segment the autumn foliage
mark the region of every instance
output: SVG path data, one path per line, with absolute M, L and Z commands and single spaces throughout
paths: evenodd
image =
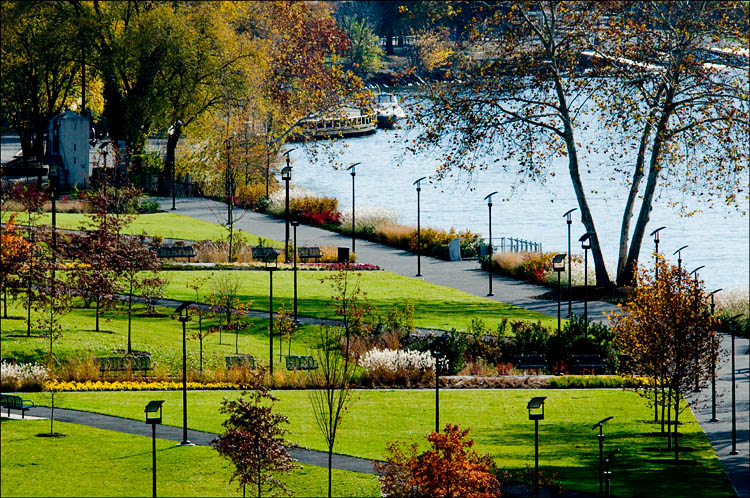
M 466 439 L 471 429 L 461 430 L 458 425 L 447 424 L 443 433 L 432 432 L 427 438 L 432 448 L 422 453 L 418 453 L 416 442 L 403 448 L 397 441 L 389 445 L 386 463 L 376 465 L 376 471 L 381 475 L 380 480 L 382 493 L 387 496 L 402 497 L 496 497 L 501 496 L 501 485 L 496 476 L 496 467 L 490 455 L 480 455 L 472 448 L 475 443 L 473 439 Z

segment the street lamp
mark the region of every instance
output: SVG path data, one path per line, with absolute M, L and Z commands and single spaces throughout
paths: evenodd
M 697 337 L 696 336 L 695 341 L 694 361 L 696 370 L 694 392 L 698 392 L 700 391 L 698 375 L 697 374 L 699 360 L 698 355 L 699 357 L 697 341 Z M 694 275 L 696 286 L 697 288 L 698 280 L 698 271 L 705 267 L 705 265 L 701 265 L 690 272 L 689 275 Z
M 444 348 L 445 336 L 436 336 L 433 342 L 433 357 L 435 361 L 435 401 L 436 405 L 435 414 L 435 431 L 436 433 L 440 432 L 439 421 L 439 376 L 441 363 L 445 355 L 443 350 Z
M 606 480 L 606 498 L 611 498 L 611 493 L 610 484 L 611 478 L 610 463 L 614 455 L 620 451 L 619 448 L 609 453 L 605 459 L 605 463 L 606 467 L 604 473 Z
M 588 321 L 588 312 L 587 308 L 588 296 L 588 287 L 587 256 L 587 252 L 591 247 L 590 238 L 595 235 L 593 232 L 588 232 L 579 238 L 579 240 L 581 243 L 584 250 L 584 284 L 585 290 L 584 309 L 585 329 L 585 333 L 587 333 Z
M 227 226 L 230 230 L 229 235 L 229 240 L 228 263 L 231 263 L 233 259 L 233 208 L 234 176 L 231 167 L 230 159 L 231 153 L 231 141 L 235 136 L 230 134 L 224 142 L 226 146 L 226 158 L 227 160 L 225 178 L 225 187 L 227 202 Z
M 572 212 L 576 211 L 579 208 L 572 208 L 562 215 L 566 220 L 568 232 L 568 297 L 569 295 L 568 304 L 568 318 L 572 318 L 572 285 L 571 270 L 572 266 L 571 259 L 571 236 Z
M 678 256 L 678 279 L 681 279 L 681 265 L 682 261 L 681 256 L 681 251 L 687 248 L 688 246 L 689 245 L 685 245 L 674 251 L 673 256 L 676 255 Z
M 152 489 L 154 498 L 157 496 L 156 491 L 156 445 L 155 428 L 157 424 L 161 424 L 162 418 L 162 406 L 164 400 L 149 401 L 145 408 L 145 420 L 147 424 L 152 425 L 152 476 L 153 480 Z M 155 414 L 158 410 L 158 415 Z
M 286 166 L 281 171 L 281 177 L 285 182 L 286 195 L 285 204 L 285 263 L 289 263 L 289 253 L 288 249 L 290 230 L 289 231 L 290 221 L 289 214 L 290 192 L 290 187 L 291 173 L 292 169 L 290 165 L 290 153 L 297 149 L 289 149 L 283 153 L 286 157 Z
M 351 227 L 352 235 L 352 253 L 356 252 L 355 251 L 355 167 L 362 163 L 358 162 L 350 165 L 347 169 L 351 171 L 352 183 L 352 229 Z
M 178 319 L 182 324 L 182 342 L 183 360 L 182 364 L 183 416 L 183 437 L 180 445 L 194 445 L 187 439 L 187 403 L 186 380 L 186 323 L 190 320 L 189 313 L 189 306 L 194 303 L 187 301 L 181 304 L 176 310 L 176 312 Z
M 277 269 L 274 267 L 270 267 L 270 266 L 266 268 L 269 273 L 269 342 L 269 371 L 271 376 L 273 376 L 273 327 L 274 323 L 273 318 L 273 272 Z
M 712 379 L 711 383 L 712 387 L 712 417 L 709 422 L 718 422 L 716 410 L 716 354 L 717 356 L 716 347 L 716 335 L 714 331 L 714 336 L 712 342 L 712 353 L 711 357 L 712 363 L 711 370 L 712 368 Z M 711 292 L 708 296 L 711 300 L 710 305 L 711 316 L 715 316 L 715 302 L 714 295 L 724 289 L 720 288 Z
M 492 196 L 499 192 L 496 191 L 484 197 L 484 200 L 487 200 L 488 204 L 489 218 L 488 216 L 489 236 L 489 254 L 488 258 L 489 276 L 489 291 L 487 296 L 494 296 L 492 285 L 493 284 L 492 277 L 492 258 L 493 254 L 492 239 L 492 223 L 491 219 L 492 207 Z
M 427 177 L 421 177 L 412 184 L 416 185 L 417 199 L 417 220 L 418 224 L 417 231 L 417 249 L 418 267 L 416 276 L 421 278 L 421 236 L 420 213 L 420 203 L 421 181 Z
M 535 424 L 535 465 L 534 488 L 534 494 L 535 498 L 539 498 L 539 476 L 538 453 L 538 426 L 539 420 L 544 420 L 544 401 L 547 397 L 533 397 L 528 403 L 527 407 L 529 414 L 529 420 L 534 420 Z
M 603 464 L 604 459 L 603 454 L 603 447 L 604 441 L 603 428 L 603 424 L 615 417 L 610 416 L 593 425 L 592 430 L 599 428 L 599 433 L 597 437 L 599 442 L 599 496 L 601 497 L 603 493 L 603 477 L 604 475 Z
M 658 254 L 659 256 L 658 248 L 660 239 L 659 238 L 659 232 L 667 227 L 663 226 L 653 230 L 650 234 L 650 236 L 653 236 L 655 245 L 655 280 L 658 280 Z
M 552 265 L 554 270 L 557 274 L 558 284 L 558 323 L 557 332 L 560 336 L 561 328 L 561 274 L 565 269 L 565 264 L 566 254 L 559 254 L 553 257 Z

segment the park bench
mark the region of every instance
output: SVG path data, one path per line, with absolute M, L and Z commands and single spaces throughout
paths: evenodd
M 253 356 L 245 354 L 243 355 L 226 356 L 225 359 L 227 369 L 240 368 L 246 367 L 250 369 L 256 369 L 256 362 Z
M 320 247 L 298 247 L 298 255 L 300 259 L 304 262 L 310 259 L 315 259 L 316 262 L 323 257 L 323 254 Z
M 579 373 L 582 373 L 586 371 L 593 371 L 593 373 L 597 373 L 597 369 L 601 370 L 602 374 L 607 367 L 606 359 L 604 359 L 599 355 L 572 355 L 571 357 L 575 371 Z
M 255 260 L 262 261 L 267 264 L 271 262 L 276 262 L 277 259 L 281 252 L 281 251 L 272 247 L 251 247 L 252 254 L 252 258 Z
M 178 246 L 174 245 L 172 246 L 161 246 L 157 248 L 157 256 L 162 259 L 177 258 L 187 258 L 189 263 L 191 258 L 198 256 L 192 245 L 182 246 Z
M 297 356 L 291 355 L 286 357 L 286 366 L 287 370 L 312 370 L 318 368 L 317 362 L 315 360 L 312 356 Z
M 133 371 L 142 371 L 145 376 L 145 372 L 152 369 L 150 356 L 138 356 L 130 357 L 122 356 L 120 357 L 99 357 L 95 358 L 101 373 L 110 372 L 118 372 L 130 370 Z
M 22 418 L 25 418 L 25 412 L 35 405 L 34 404 L 33 401 L 27 400 L 23 400 L 20 396 L 3 394 L 0 397 L 0 406 L 3 408 L 7 408 L 8 412 L 8 417 L 10 417 L 10 409 L 20 410 L 22 414 Z M 24 403 L 32 403 L 29 405 Z
M 539 370 L 547 368 L 547 363 L 544 356 L 545 355 L 533 354 L 522 355 L 524 354 L 515 356 L 515 367 L 522 370 L 533 369 Z

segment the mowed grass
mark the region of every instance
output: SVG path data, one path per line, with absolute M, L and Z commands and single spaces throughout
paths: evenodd
M 167 238 L 194 240 L 216 240 L 228 238 L 228 230 L 221 225 L 174 213 L 159 212 L 159 213 L 132 215 L 132 222 L 125 228 L 124 233 L 138 235 L 144 233 L 152 236 L 157 235 Z M 89 215 L 81 213 L 58 213 L 56 221 L 59 228 L 77 230 L 83 225 L 88 225 L 91 219 Z M 51 213 L 42 213 L 34 222 L 38 225 L 51 225 Z M 245 236 L 248 243 L 256 246 L 259 236 L 251 233 L 236 230 Z M 22 224 L 27 223 L 28 217 L 23 213 L 19 213 L 16 222 Z M 275 247 L 283 247 L 281 242 L 265 239 L 267 243 Z M 217 223 L 222 219 L 223 213 L 217 213 Z M 4 213 L 3 221 L 7 220 L 9 214 Z
M 519 471 L 534 464 L 534 425 L 528 418 L 526 404 L 532 396 L 546 396 L 545 419 L 539 425 L 540 468 L 547 474 L 558 473 L 567 489 L 597 493 L 598 441 L 591 425 L 608 416 L 615 416 L 605 427 L 605 451 L 620 450 L 613 462 L 613 496 L 676 497 L 695 496 L 699 489 L 702 496 L 723 497 L 733 496 L 732 488 L 706 437 L 688 409 L 681 416 L 681 446 L 687 450 L 681 455 L 685 462 L 678 465 L 671 462 L 671 454 L 662 450 L 665 438 L 645 435 L 657 430 L 657 426 L 649 423 L 653 412 L 637 393 L 620 390 L 441 390 L 441 423 L 454 423 L 471 428 L 478 452 L 491 453 L 500 468 Z M 424 448 L 424 436 L 434 428 L 434 392 L 430 390 L 357 390 L 353 392 L 337 441 L 335 452 L 382 460 L 387 443 L 394 440 L 418 440 Z M 109 414 L 141 420 L 144 405 L 156 394 L 151 392 L 92 393 L 59 393 L 56 397 L 56 406 Z M 305 391 L 275 391 L 279 401 L 276 409 L 290 418 L 290 440 L 312 449 L 325 450 L 325 443 L 317 427 L 310 406 L 309 393 Z M 218 412 L 222 398 L 239 396 L 236 391 L 188 392 L 190 428 L 216 433 L 220 432 L 223 418 Z M 162 392 L 158 397 L 164 400 L 164 424 L 181 426 L 181 392 Z M 39 404 L 48 404 L 49 394 L 40 393 L 25 395 Z
M 80 358 L 97 355 L 111 355 L 114 349 L 127 349 L 127 315 L 123 310 L 104 312 L 100 318 L 100 332 L 95 332 L 95 314 L 93 309 L 76 308 L 62 318 L 63 336 L 53 344 L 53 355 L 58 358 Z M 134 308 L 132 324 L 132 342 L 134 350 L 150 352 L 156 369 L 166 369 L 168 373 L 175 373 L 181 366 L 182 350 L 182 332 L 181 323 L 171 318 L 174 309 L 157 307 L 158 316 L 144 316 L 144 307 L 139 305 Z M 236 346 L 234 333 L 213 334 L 203 340 L 204 367 L 211 368 L 225 365 L 224 356 L 233 355 L 238 350 L 240 354 L 252 354 L 261 364 L 268 364 L 269 348 L 268 319 L 253 318 L 249 329 L 240 330 Z M 32 337 L 26 337 L 26 320 L 2 319 L 2 355 L 14 357 L 24 362 L 47 362 L 49 344 L 33 326 L 36 314 L 32 313 Z M 307 355 L 319 338 L 316 326 L 302 326 L 292 338 L 291 354 Z M 187 325 L 188 368 L 197 370 L 199 366 L 199 344 L 197 339 L 191 339 L 192 334 L 198 331 L 198 320 L 196 316 Z M 17 301 L 9 306 L 9 316 L 26 318 L 26 312 Z M 281 366 L 278 354 L 279 337 L 274 337 L 275 367 Z M 203 321 L 204 331 L 210 325 L 218 323 L 219 318 Z M 283 339 L 283 355 L 289 354 L 289 345 L 287 339 Z
M 67 437 L 53 438 L 35 437 L 36 433 L 49 432 L 49 421 L 25 421 L 2 419 L 2 496 L 127 496 L 150 496 L 152 487 L 152 442 L 150 437 L 137 436 L 60 422 L 55 424 L 55 431 L 63 433 Z M 234 467 L 211 447 L 181 447 L 170 441 L 157 438 L 157 496 L 194 496 L 201 497 L 242 496 L 236 484 L 228 484 Z M 327 496 L 327 468 L 306 465 L 301 469 L 279 477 L 296 496 Z M 333 493 L 337 496 L 377 496 L 380 490 L 375 475 L 333 470 Z M 248 496 L 257 496 L 256 490 L 247 488 Z
M 348 275 L 350 288 L 358 279 L 365 298 L 376 311 L 385 315 L 395 306 L 403 306 L 407 301 L 414 305 L 415 325 L 419 327 L 446 330 L 452 329 L 467 330 L 473 319 L 482 319 L 490 328 L 495 328 L 503 319 L 539 321 L 551 328 L 556 326 L 556 319 L 546 315 L 474 295 L 455 289 L 384 271 L 364 271 Z M 298 315 L 332 319 L 338 318 L 332 305 L 334 292 L 329 278 L 336 272 L 322 271 L 299 271 L 298 276 Z M 265 271 L 222 271 L 221 276 L 237 279 L 239 296 L 242 302 L 252 302 L 252 309 L 269 310 L 269 273 Z M 165 294 L 169 298 L 181 300 L 194 299 L 194 294 L 185 284 L 197 277 L 212 273 L 207 271 L 166 271 L 162 273 L 170 282 Z M 278 303 L 291 303 L 293 298 L 293 271 L 278 271 L 273 273 L 274 306 Z M 213 272 L 213 281 L 219 278 L 219 272 Z M 209 288 L 214 284 L 210 283 L 205 286 Z

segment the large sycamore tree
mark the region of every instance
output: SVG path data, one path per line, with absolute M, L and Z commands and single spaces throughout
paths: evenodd
M 747 55 L 708 61 L 712 49 L 748 46 L 747 4 L 742 2 L 565 2 L 548 0 L 535 2 L 499 2 L 491 5 L 469 26 L 470 36 L 465 49 L 471 48 L 475 55 L 446 75 L 449 82 L 430 85 L 415 119 L 421 129 L 413 147 L 414 151 L 440 146 L 443 154 L 436 176 L 439 180 L 457 170 L 471 171 L 501 166 L 525 179 L 542 181 L 556 172 L 550 167 L 554 158 L 564 158 L 586 232 L 598 233 L 582 174 L 592 167 L 590 160 L 595 153 L 606 157 L 607 175 L 622 183 L 629 194 L 623 207 L 616 281 L 620 285 L 631 284 L 652 206 L 659 189 L 673 189 L 704 199 L 720 199 L 731 205 L 742 206 L 747 200 L 748 120 L 748 76 Z M 592 247 L 597 284 L 607 286 L 614 282 L 606 269 L 598 236 L 593 236 Z

